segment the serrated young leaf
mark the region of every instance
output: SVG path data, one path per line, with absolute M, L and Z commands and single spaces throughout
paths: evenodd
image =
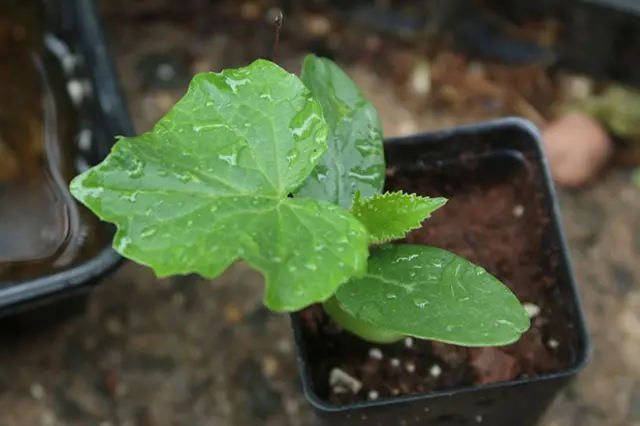
M 523 306 L 508 288 L 482 268 L 450 252 L 432 247 L 413 245 L 385 245 L 373 250 L 370 257 L 367 275 L 353 279 L 339 288 L 336 297 L 342 309 L 365 323 L 387 331 L 415 337 L 466 346 L 492 346 L 505 345 L 515 341 L 530 327 L 530 320 Z
M 382 191 L 385 178 L 385 165 L 382 141 L 382 130 L 378 114 L 372 104 L 365 98 L 351 79 L 331 60 L 310 55 L 305 58 L 301 78 L 304 83 L 322 105 L 324 116 L 329 126 L 328 149 L 310 176 L 297 191 L 297 195 L 328 201 L 339 205 L 347 210 L 351 208 L 354 194 L 358 190 L 366 197 Z
M 446 204 L 447 199 L 439 197 L 433 198 L 399 192 L 389 192 L 382 194 L 375 194 L 369 198 L 363 198 L 357 191 L 351 210 L 355 217 L 362 222 L 369 231 L 371 243 L 380 243 L 404 237 L 410 230 L 419 228 L 423 220 L 429 217 L 433 212 Z
M 118 226 L 113 247 L 125 257 L 153 268 L 159 276 L 194 273 L 213 279 L 238 259 L 243 259 L 265 274 L 266 280 L 264 301 L 267 307 L 276 311 L 291 311 L 328 298 L 349 278 L 366 270 L 368 236 L 365 227 L 348 212 L 325 201 L 288 197 L 289 193 L 303 182 L 326 149 L 327 128 L 320 105 L 297 77 L 268 61 L 258 60 L 245 68 L 195 75 L 187 93 L 150 132 L 133 138 L 121 138 L 107 158 L 99 165 L 77 177 L 70 185 L 72 194 L 102 219 Z

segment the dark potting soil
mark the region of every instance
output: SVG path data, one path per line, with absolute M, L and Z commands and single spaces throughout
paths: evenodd
M 433 171 L 414 174 L 391 174 L 387 180 L 387 190 L 397 190 L 429 196 L 446 196 L 450 201 L 424 223 L 422 228 L 411 232 L 401 243 L 425 244 L 447 249 L 480 265 L 507 284 L 516 295 L 534 314 L 531 327 L 516 344 L 495 348 L 464 348 L 448 344 L 412 339 L 390 345 L 377 345 L 366 342 L 344 331 L 325 315 L 321 306 L 312 306 L 301 313 L 304 338 L 307 346 L 312 386 L 319 397 L 336 404 L 343 404 L 393 396 L 442 390 L 535 376 L 560 370 L 569 364 L 572 341 L 570 330 L 554 278 L 545 271 L 552 255 L 544 250 L 542 240 L 548 217 L 543 208 L 542 197 L 531 177 L 537 173 L 521 164 L 510 176 L 497 179 L 490 176 L 496 174 L 487 168 L 471 168 L 465 171 Z M 336 367 L 362 383 L 361 390 L 355 394 L 342 386 L 329 385 L 330 372 Z

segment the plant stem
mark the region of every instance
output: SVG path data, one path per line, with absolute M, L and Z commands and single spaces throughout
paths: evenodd
M 399 334 L 379 329 L 353 316 L 344 310 L 335 296 L 333 296 L 323 304 L 326 313 L 343 328 L 348 331 L 367 341 L 375 343 L 384 344 L 393 343 L 403 339 L 406 336 Z
M 277 63 L 277 56 L 280 36 L 280 32 L 283 22 L 284 16 L 282 11 L 278 11 L 274 18 L 273 22 L 276 27 L 275 32 L 275 37 L 273 47 L 272 58 L 272 62 Z

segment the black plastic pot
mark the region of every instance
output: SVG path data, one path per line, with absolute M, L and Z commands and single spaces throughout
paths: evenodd
M 52 32 L 56 38 L 63 41 L 79 63 L 74 72 L 73 78 L 77 84 L 87 83 L 91 86 L 90 94 L 85 97 L 81 106 L 85 128 L 91 130 L 92 138 L 90 147 L 83 150 L 78 162 L 88 165 L 95 165 L 106 156 L 115 141 L 115 135 L 133 135 L 133 128 L 118 83 L 116 71 L 108 49 L 99 14 L 96 0 L 51 0 L 45 2 L 52 21 Z M 81 310 L 82 300 L 96 281 L 118 265 L 121 258 L 112 250 L 110 238 L 102 250 L 94 257 L 81 264 L 54 274 L 22 282 L 0 283 L 0 317 L 12 316 L 39 307 L 48 307 L 47 312 L 66 316 L 67 312 Z M 69 301 L 67 305 L 51 306 L 51 302 Z M 29 312 L 29 318 L 40 317 Z M 55 44 L 51 49 L 56 50 Z
M 545 19 L 554 19 L 559 25 L 558 39 L 551 46 L 537 46 L 530 43 L 525 44 L 495 36 L 489 37 L 477 30 L 479 13 L 472 11 L 466 15 L 466 21 L 457 26 L 456 35 L 458 47 L 479 56 L 506 62 L 519 62 L 540 63 L 585 74 L 597 79 L 611 80 L 635 86 L 640 86 L 640 72 L 637 65 L 640 58 L 640 3 L 630 0 L 571 0 L 562 2 L 551 0 L 534 0 L 526 2 L 515 0 L 486 0 L 483 7 L 487 6 L 498 15 L 517 23 L 541 21 Z M 525 61 L 516 61 L 523 57 Z
M 561 319 L 553 324 L 554 331 L 564 336 L 563 344 L 558 353 L 564 367 L 561 371 L 500 383 L 439 391 L 433 393 L 394 397 L 347 405 L 330 404 L 322 393 L 326 386 L 313 383 L 314 353 L 309 348 L 310 339 L 318 338 L 307 333 L 301 314 L 292 315 L 293 330 L 299 351 L 299 366 L 305 393 L 317 414 L 317 424 L 334 426 L 359 424 L 368 426 L 449 425 L 471 425 L 480 423 L 495 426 L 531 426 L 537 423 L 558 391 L 586 365 L 590 352 L 588 337 L 562 228 L 558 203 L 537 130 L 530 122 L 519 119 L 503 119 L 494 122 L 386 141 L 385 150 L 388 167 L 396 173 L 442 173 L 443 180 L 457 180 L 469 167 L 476 168 L 496 182 L 510 182 L 517 170 L 529 172 L 531 187 L 523 191 L 526 197 L 537 197 L 536 215 L 544 215 L 549 219 L 542 229 L 542 249 L 545 254 L 540 267 L 555 283 L 551 289 L 553 308 Z

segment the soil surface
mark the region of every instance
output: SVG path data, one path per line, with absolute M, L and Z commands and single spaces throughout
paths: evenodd
M 548 254 L 543 245 L 542 234 L 550 221 L 539 191 L 539 173 L 531 174 L 532 168 L 513 159 L 515 169 L 498 174 L 491 163 L 481 162 L 474 166 L 450 165 L 441 170 L 410 174 L 394 174 L 387 179 L 387 189 L 430 196 L 444 196 L 450 200 L 417 230 L 412 231 L 402 243 L 430 245 L 449 250 L 478 264 L 507 284 L 521 301 L 536 310 L 531 329 L 515 344 L 497 348 L 464 348 L 452 345 L 409 339 L 394 345 L 378 345 L 367 343 L 342 330 L 317 307 L 302 315 L 314 387 L 320 396 L 339 404 L 392 396 L 458 388 L 476 384 L 484 384 L 555 372 L 570 366 L 569 351 L 559 351 L 560 346 L 574 346 L 576 342 L 571 328 L 565 327 L 567 314 L 559 303 L 556 277 L 544 268 Z M 329 385 L 331 372 L 335 367 L 363 383 L 356 395 L 339 382 Z M 508 166 L 511 157 L 501 157 L 499 161 Z
M 0 333 L 0 426 L 306 426 L 312 424 L 311 410 L 301 390 L 288 316 L 269 314 L 262 306 L 262 277 L 239 264 L 215 281 L 187 277 L 157 279 L 149 269 L 126 262 L 118 271 L 102 280 L 91 295 L 87 307 L 61 325 L 38 313 L 30 315 L 50 326 L 27 330 L 7 324 Z M 369 19 L 376 14 L 345 12 L 339 19 L 330 14 L 303 8 L 299 15 L 287 14 L 280 61 L 293 71 L 298 70 L 311 33 L 325 45 L 379 110 L 386 137 L 438 129 L 510 115 L 525 116 L 543 125 L 558 94 L 555 82 L 543 68 L 488 65 L 445 51 L 424 55 L 422 35 L 389 33 Z M 591 186 L 573 191 L 559 190 L 564 223 L 595 350 L 589 367 L 559 395 L 542 426 L 640 426 L 640 193 L 625 170 L 612 170 Z M 263 18 L 276 1 L 114 0 L 101 2 L 122 83 L 137 131 L 146 131 L 183 94 L 192 72 L 246 65 L 258 55 L 269 56 L 272 30 Z M 431 82 L 425 85 L 424 70 L 415 73 L 415 64 L 428 63 Z M 72 312 L 69 307 L 57 307 L 57 314 Z M 534 102 L 537 92 L 546 96 Z

